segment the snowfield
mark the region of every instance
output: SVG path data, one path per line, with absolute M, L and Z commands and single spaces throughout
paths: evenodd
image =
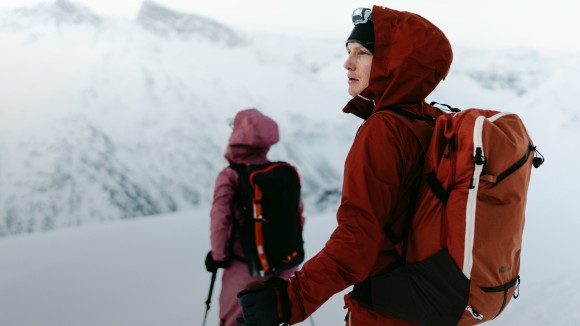
M 205 271 L 204 260 L 209 247 L 209 207 L 191 211 L 61 230 L 34 235 L 14 236 L 0 241 L 0 257 L 2 264 L 0 275 L 0 318 L 2 326 L 59 326 L 68 325 L 97 326 L 153 326 L 166 325 L 179 326 L 202 325 L 211 274 Z M 580 265 L 565 259 L 565 266 L 548 265 L 565 255 L 574 256 L 574 248 L 560 248 L 560 239 L 546 229 L 544 236 L 552 240 L 530 238 L 545 222 L 537 218 L 528 222 L 522 262 L 520 294 L 491 325 L 519 326 L 542 325 L 575 326 L 580 324 Z M 312 256 L 322 248 L 336 225 L 334 214 L 306 215 L 305 238 L 307 256 Z M 334 296 L 312 316 L 315 326 L 343 325 L 344 316 L 342 292 Z M 218 300 L 220 285 L 218 274 L 211 307 L 208 315 L 207 326 L 218 325 Z M 541 242 L 545 250 L 539 251 L 529 242 Z M 571 235 L 572 231 L 561 230 L 562 236 Z M 312 325 L 309 319 L 300 325 Z M 539 270 L 531 267 L 544 265 Z

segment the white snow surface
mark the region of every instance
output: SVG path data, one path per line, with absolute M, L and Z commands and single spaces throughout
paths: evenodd
M 227 164 L 223 156 L 229 133 L 228 120 L 241 108 L 256 107 L 279 121 L 282 139 L 270 152 L 270 158 L 295 163 L 302 175 L 307 223 L 305 238 L 309 257 L 321 249 L 334 228 L 344 159 L 361 120 L 339 112 L 348 99 L 344 68 L 344 40 L 292 38 L 266 34 L 242 34 L 199 16 L 165 10 L 149 0 L 135 21 L 97 15 L 71 1 L 62 0 L 14 11 L 0 12 L 0 326 L 124 325 L 201 325 L 210 277 L 202 264 L 209 247 L 208 213 L 215 176 Z M 462 108 L 477 107 L 519 113 L 547 163 L 532 172 L 522 255 L 520 295 L 492 325 L 580 325 L 580 262 L 577 258 L 579 220 L 577 186 L 580 179 L 574 171 L 579 159 L 580 113 L 576 100 L 580 83 L 580 54 L 552 56 L 530 49 L 503 50 L 466 48 L 456 43 L 452 71 L 428 99 Z M 316 325 L 342 325 L 342 296 L 336 295 L 313 316 Z M 207 325 L 216 325 L 217 291 Z
M 6 238 L 0 242 L 0 254 L 2 265 L 0 276 L 0 321 L 2 326 L 55 326 L 72 325 L 95 326 L 109 325 L 114 326 L 202 325 L 211 275 L 205 271 L 204 259 L 209 247 L 209 207 L 194 210 L 134 220 L 116 221 L 109 223 Z M 547 325 L 571 326 L 580 324 L 580 287 L 578 283 L 580 268 L 578 262 L 569 262 L 575 249 L 565 246 L 560 237 L 572 236 L 573 230 L 561 228 L 555 234 L 551 228 L 544 230 L 548 222 L 533 215 L 528 221 L 521 267 L 520 298 L 512 301 L 502 315 L 487 324 L 512 326 Z M 307 254 L 310 258 L 322 248 L 337 224 L 333 213 L 308 214 L 304 234 Z M 343 325 L 344 312 L 342 297 L 347 290 L 329 299 L 312 317 L 316 326 Z M 208 326 L 218 325 L 218 299 L 220 286 L 219 272 L 207 321 Z M 311 325 L 311 321 L 307 320 L 299 325 Z M 534 237 L 540 232 L 543 237 Z
M 211 276 L 205 269 L 204 260 L 209 248 L 209 208 L 195 210 L 128 221 L 119 221 L 80 228 L 71 228 L 29 236 L 16 236 L 1 240 L 0 249 L 2 268 L 0 274 L 0 324 L 4 326 L 54 326 L 73 325 L 94 326 L 109 325 L 114 326 L 202 325 Z M 309 256 L 321 249 L 336 224 L 335 217 L 329 214 L 308 218 L 305 234 L 306 249 Z M 345 313 L 342 309 L 342 295 L 336 295 L 313 317 L 317 325 L 334 325 L 340 322 Z M 221 271 L 219 271 L 206 325 L 218 325 L 218 300 L 220 288 Z

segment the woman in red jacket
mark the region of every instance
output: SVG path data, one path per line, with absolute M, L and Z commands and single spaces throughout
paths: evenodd
M 424 158 L 423 144 L 427 144 L 433 128 L 432 123 L 418 120 L 413 132 L 396 114 L 389 111 L 396 107 L 417 115 L 438 116 L 438 110 L 427 104 L 425 99 L 448 73 L 452 59 L 452 50 L 446 37 L 437 27 L 419 15 L 376 6 L 371 10 L 364 7 L 353 12 L 354 29 L 347 41 L 348 56 L 344 65 L 347 72 L 349 94 L 354 97 L 342 110 L 364 119 L 346 159 L 341 204 L 337 213 L 338 226 L 323 249 L 313 257 L 287 282 L 274 281 L 250 285 L 238 295 L 244 314 L 244 325 L 270 326 L 284 321 L 293 324 L 303 321 L 333 295 L 371 276 L 387 272 L 400 264 L 397 243 L 403 232 L 404 221 L 412 205 L 411 200 L 420 180 Z M 411 325 L 410 323 L 386 317 L 364 307 L 349 294 L 344 297 L 347 314 L 347 325 Z M 423 136 L 417 130 L 424 130 Z

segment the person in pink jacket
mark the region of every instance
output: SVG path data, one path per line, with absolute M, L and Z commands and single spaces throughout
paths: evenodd
M 210 213 L 211 219 L 210 235 L 211 249 L 206 258 L 206 269 L 211 272 L 215 272 L 219 268 L 223 268 L 222 287 L 219 302 L 219 308 L 220 326 L 230 326 L 239 325 L 236 319 L 242 316 L 242 311 L 238 303 L 236 294 L 252 281 L 264 281 L 276 276 L 286 280 L 298 269 L 296 267 L 263 277 L 255 277 L 250 275 L 248 267 L 244 262 L 244 255 L 239 237 L 235 231 L 235 225 L 239 225 L 242 220 L 242 214 L 236 206 L 234 199 L 238 188 L 238 174 L 234 169 L 226 167 L 218 174 L 215 185 L 212 208 Z M 230 164 L 243 164 L 248 165 L 268 163 L 267 154 L 271 146 L 279 141 L 278 126 L 276 122 L 256 109 L 245 109 L 236 114 L 233 124 L 233 128 L 225 155 L 225 157 Z M 302 202 L 299 210 L 302 211 Z

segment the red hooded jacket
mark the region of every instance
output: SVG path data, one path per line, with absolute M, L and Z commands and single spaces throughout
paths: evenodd
M 437 116 L 438 110 L 425 103 L 425 99 L 447 74 L 452 60 L 452 50 L 446 37 L 437 27 L 419 15 L 376 6 L 372 10 L 375 38 L 375 44 L 369 85 L 359 96 L 352 99 L 342 111 L 352 113 L 365 120 L 358 133 L 346 158 L 341 203 L 337 213 L 338 226 L 323 249 L 308 261 L 303 266 L 290 280 L 288 291 L 291 308 L 291 325 L 304 320 L 333 295 L 370 276 L 385 272 L 396 266 L 398 257 L 396 250 L 383 231 L 385 226 L 400 235 L 411 204 L 410 199 L 420 179 L 424 158 L 423 144 L 428 144 L 433 127 L 430 123 L 417 120 L 412 131 L 397 115 L 387 111 L 394 106 L 401 107 L 415 114 Z M 383 316 L 362 307 L 348 295 L 344 298 L 349 311 L 350 325 L 411 325 L 408 323 Z

